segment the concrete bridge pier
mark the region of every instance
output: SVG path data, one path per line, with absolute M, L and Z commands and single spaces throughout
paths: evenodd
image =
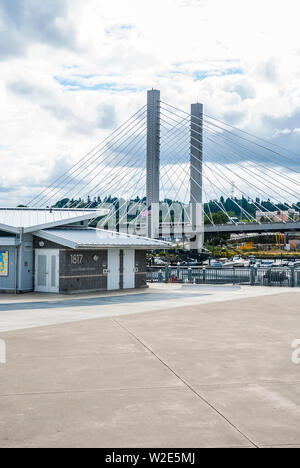
M 199 103 L 191 104 L 191 138 L 190 161 L 190 213 L 193 233 L 191 239 L 191 250 L 197 253 L 202 252 L 204 241 L 203 207 L 203 105 Z

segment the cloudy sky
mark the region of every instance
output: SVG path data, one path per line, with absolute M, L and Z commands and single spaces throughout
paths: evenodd
M 145 91 L 153 87 L 161 89 L 164 100 L 188 111 L 191 102 L 203 101 L 207 113 L 297 151 L 300 143 L 300 89 L 299 0 L 293 0 L 144 0 L 0 0 L 0 164 L 0 205 L 11 205 L 27 201 L 107 135 L 130 115 L 145 104 Z

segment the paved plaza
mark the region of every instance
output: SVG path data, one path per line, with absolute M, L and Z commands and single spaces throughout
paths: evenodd
M 154 285 L 148 291 L 75 297 L 57 296 L 2 296 L 0 300 L 0 339 L 6 343 L 6 364 L 0 364 L 0 447 L 284 447 L 300 447 L 300 366 L 292 362 L 292 343 L 300 337 L 299 317 L 300 290 L 236 287 L 184 287 L 177 285 Z

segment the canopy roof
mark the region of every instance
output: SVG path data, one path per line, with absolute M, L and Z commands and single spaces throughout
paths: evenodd
M 10 209 L 0 208 L 0 230 L 13 233 L 18 233 L 21 229 L 25 233 L 31 233 L 40 230 L 73 224 L 79 222 L 96 218 L 107 214 L 107 210 L 83 210 L 61 209 L 28 209 L 24 208 L 14 209 Z
M 131 248 L 144 250 L 165 249 L 169 249 L 171 244 L 161 241 L 126 234 L 113 232 L 99 229 L 88 228 L 86 229 L 55 229 L 38 231 L 34 233 L 37 236 L 48 241 L 74 249 L 101 248 Z

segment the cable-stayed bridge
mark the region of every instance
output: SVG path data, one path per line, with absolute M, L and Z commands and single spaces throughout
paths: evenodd
M 300 156 L 295 153 L 215 118 L 205 114 L 202 103 L 192 104 L 189 113 L 163 101 L 158 90 L 150 90 L 147 103 L 114 132 L 29 202 L 29 207 L 92 208 L 108 208 L 109 214 L 99 222 L 105 228 L 124 231 L 149 237 L 190 238 L 192 249 L 199 250 L 203 247 L 203 233 L 283 232 L 300 230 L 300 172 L 299 168 Z

